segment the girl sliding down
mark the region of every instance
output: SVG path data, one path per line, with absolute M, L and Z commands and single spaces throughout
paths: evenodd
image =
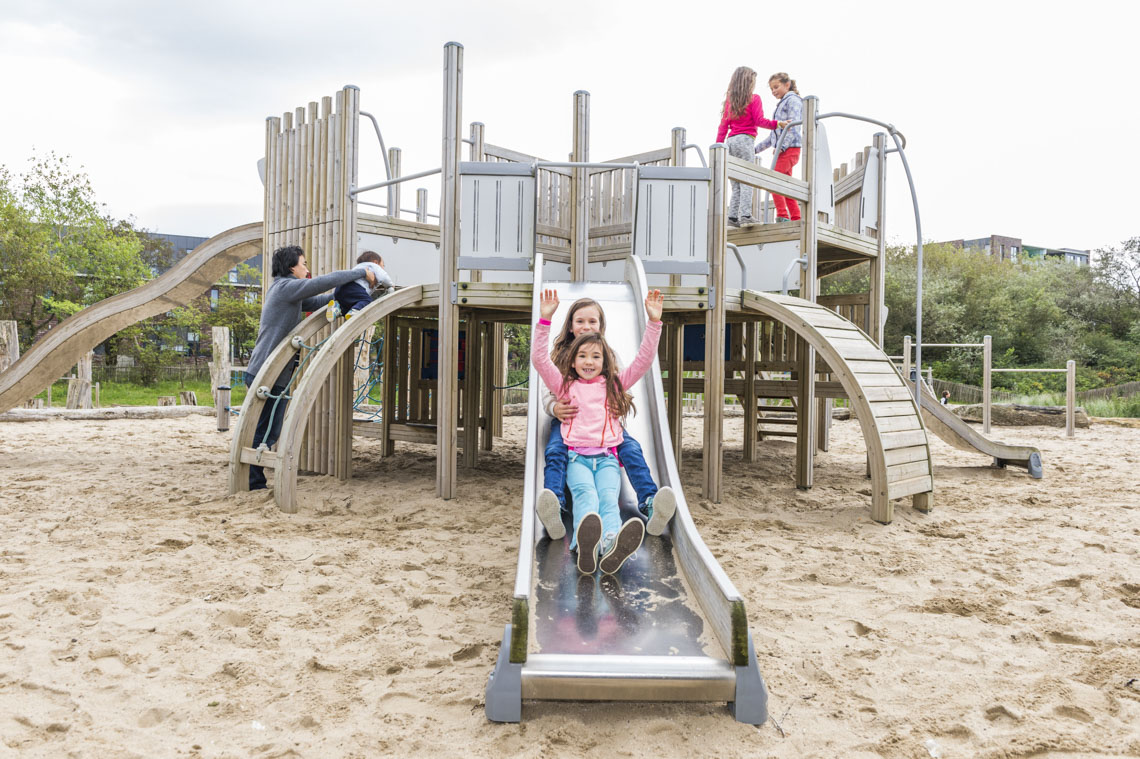
M 622 421 L 634 407 L 628 389 L 648 371 L 655 357 L 662 327 L 663 296 L 656 290 L 649 292 L 645 301 L 648 323 L 636 358 L 630 367 L 618 373 L 614 356 L 601 333 L 587 332 L 576 338 L 562 365 L 556 366 L 548 354 L 550 319 L 558 309 L 559 301 L 555 290 L 545 289 L 540 298 L 540 317 L 532 338 L 531 361 L 548 388 L 560 398 L 567 398 L 578 407 L 577 415 L 562 425 L 562 436 L 569 451 L 566 478 L 573 498 L 574 534 L 570 548 L 577 551 L 577 567 L 583 574 L 592 574 L 600 566 L 604 573 L 613 574 L 638 550 L 644 537 L 645 527 L 640 519 L 632 518 L 621 524 L 618 500 L 621 479 L 616 450 L 623 440 Z
M 617 456 L 637 496 L 639 511 L 647 521 L 646 533 L 654 537 L 662 534 L 676 510 L 676 495 L 668 485 L 658 489 L 639 443 L 624 429 L 622 441 L 617 447 Z M 537 500 L 538 515 L 551 539 L 557 540 L 566 535 L 561 513 L 568 510 L 565 503 L 566 475 L 569 451 L 562 437 L 562 424 L 553 423 L 545 450 L 544 487 Z M 596 332 L 605 335 L 606 325 L 604 311 L 598 302 L 589 298 L 582 298 L 575 301 L 568 309 L 563 326 L 550 351 L 551 361 L 557 366 L 564 366 L 570 359 L 570 350 L 576 338 L 587 332 Z M 573 403 L 548 392 L 542 401 L 548 415 L 571 425 L 579 409 Z

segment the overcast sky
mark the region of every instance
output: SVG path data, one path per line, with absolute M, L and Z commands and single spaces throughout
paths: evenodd
M 1120 2 L 917 2 L 693 3 L 580 0 L 573 2 L 292 2 L 0 0 L 0 163 L 19 173 L 33 153 L 63 153 L 90 175 L 98 196 L 115 216 L 133 215 L 147 229 L 204 237 L 261 217 L 261 189 L 254 164 L 263 152 L 264 120 L 352 84 L 361 87 L 362 108 L 378 116 L 387 145 L 403 147 L 405 174 L 440 166 L 443 43 L 453 39 L 464 44 L 464 122 L 484 121 L 488 142 L 553 159 L 564 159 L 571 146 L 572 92 L 591 92 L 591 159 L 601 160 L 668 146 L 671 127 L 682 126 L 702 149 L 714 141 L 724 90 L 734 66 L 755 68 L 766 114 L 776 105 L 763 83 L 771 72 L 788 71 L 825 111 L 851 111 L 893 123 L 906 134 L 927 241 L 1009 234 L 1035 245 L 1096 249 L 1140 234 L 1137 206 L 1139 84 L 1134 42 L 1140 5 Z M 891 157 L 887 236 L 894 242 L 914 241 L 914 220 L 900 163 Z M 873 127 L 827 122 L 835 167 L 870 142 Z M 370 131 L 364 131 L 360 182 L 380 181 L 384 171 Z M 434 201 L 439 183 L 425 182 Z

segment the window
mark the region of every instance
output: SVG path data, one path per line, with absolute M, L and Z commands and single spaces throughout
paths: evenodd
M 212 310 L 216 310 L 218 305 L 219 291 L 215 288 L 210 290 L 210 301 Z

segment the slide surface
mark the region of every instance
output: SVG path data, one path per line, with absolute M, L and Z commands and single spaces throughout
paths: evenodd
M 766 720 L 766 694 L 749 637 L 742 598 L 699 536 L 689 513 L 672 452 L 659 365 L 655 362 L 649 373 L 632 388 L 637 412 L 626 420 L 626 429 L 640 444 L 658 486 L 670 485 L 677 494 L 678 510 L 664 536 L 646 536 L 642 548 L 613 576 L 579 574 L 569 547 L 571 517 L 565 514 L 568 537 L 551 542 L 534 513 L 535 499 L 543 487 L 544 451 L 552 422 L 540 404 L 545 386 L 531 367 L 525 493 L 512 625 L 507 625 L 499 662 L 488 686 L 487 716 L 494 721 L 517 721 L 520 699 L 687 701 L 731 701 L 737 720 L 757 724 Z M 624 364 L 634 359 L 644 330 L 644 274 L 634 258 L 627 265 L 628 282 L 546 283 L 559 292 L 560 308 L 554 317 L 552 334 L 556 334 L 572 302 L 587 296 L 599 302 L 605 311 L 607 341 Z M 624 473 L 620 501 L 623 519 L 636 515 L 636 497 Z M 542 288 L 540 260 L 536 262 L 535 298 Z
M 32 346 L 19 360 L 0 375 L 0 413 L 16 406 L 33 397 L 75 365 L 81 356 L 120 330 L 141 320 L 184 305 L 200 295 L 232 268 L 260 251 L 262 240 L 262 224 L 257 222 L 230 229 L 205 241 L 164 274 L 134 289 L 93 304 L 63 321 Z
M 929 386 L 924 381 L 921 406 L 927 429 L 952 446 L 963 451 L 991 456 L 998 467 L 1012 465 L 1026 468 L 1033 478 L 1040 479 L 1043 475 L 1043 467 L 1039 449 L 1034 447 L 1010 445 L 989 439 L 964 420 L 959 417 L 948 407 L 941 404 Z

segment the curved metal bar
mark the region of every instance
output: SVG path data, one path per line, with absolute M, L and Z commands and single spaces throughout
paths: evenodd
M 691 149 L 696 150 L 703 167 L 709 168 L 702 150 L 699 145 L 686 143 L 682 147 L 682 152 Z
M 373 125 L 378 139 L 385 168 L 386 178 L 391 180 L 392 174 L 388 156 L 388 152 L 377 121 L 373 115 L 364 111 L 359 111 L 360 115 L 369 118 Z
M 802 267 L 806 268 L 808 262 L 806 257 L 801 257 L 790 262 L 783 275 L 782 286 L 782 294 L 786 296 L 788 295 L 789 288 L 788 281 L 794 268 L 798 264 Z
M 730 243 L 726 243 L 726 247 L 732 250 L 736 258 L 741 269 L 741 289 L 748 289 L 747 282 L 747 268 L 742 256 L 737 245 Z

